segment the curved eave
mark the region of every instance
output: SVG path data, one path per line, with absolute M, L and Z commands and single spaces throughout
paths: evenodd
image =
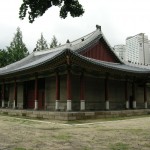
M 72 51 L 70 51 L 71 55 L 71 60 L 73 64 L 77 64 L 79 66 L 85 66 L 83 67 L 88 68 L 92 70 L 102 71 L 103 70 L 117 74 L 123 73 L 133 75 L 146 75 L 150 74 L 150 70 L 146 69 L 139 68 L 130 66 L 124 64 L 116 63 L 110 63 L 102 61 L 95 60 L 81 55 Z
M 6 72 L 2 74 L 0 74 L 0 77 L 6 76 L 5 77 L 9 76 L 13 77 L 14 75 L 18 75 L 23 74 L 23 75 L 36 72 L 41 72 L 39 71 L 46 70 L 56 68 L 64 64 L 66 64 L 66 55 L 69 55 L 70 57 L 71 62 L 73 65 L 77 65 L 83 68 L 86 68 L 91 70 L 100 72 L 103 71 L 117 74 L 121 74 L 138 75 L 142 75 L 146 76 L 150 75 L 150 70 L 146 69 L 139 68 L 130 66 L 123 64 L 116 63 L 112 63 L 101 61 L 100 61 L 85 57 L 79 54 L 68 49 L 65 49 L 53 57 L 37 64 L 27 67 L 25 67 L 21 69 L 18 68 L 18 69 L 8 72 Z
M 29 64 L 24 66 L 20 68 L 15 68 L 17 69 L 13 70 L 6 72 L 8 71 L 1 73 L 0 74 L 1 79 L 3 77 L 18 75 L 24 74 L 22 75 L 28 74 L 34 72 L 38 72 L 43 70 L 47 70 L 49 68 L 51 69 L 56 67 L 66 62 L 66 55 L 67 49 L 65 49 L 63 50 L 54 56 L 50 58 L 44 59 L 43 60 L 45 61 L 39 61 L 39 63 L 35 63 L 31 65 Z

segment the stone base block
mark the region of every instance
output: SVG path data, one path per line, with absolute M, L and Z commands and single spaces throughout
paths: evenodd
M 129 109 L 129 101 L 126 101 L 126 109 Z
M 55 105 L 55 110 L 58 111 L 59 109 L 59 100 L 56 100 Z
M 16 109 L 16 101 L 14 99 L 13 104 L 13 109 Z
M 80 110 L 83 111 L 85 110 L 85 100 L 81 100 L 80 103 Z
M 71 100 L 67 100 L 67 111 L 71 111 L 72 109 L 72 104 Z
M 144 102 L 144 108 L 147 109 L 148 107 L 147 102 Z
M 39 101 L 35 100 L 35 105 L 34 110 L 38 110 L 38 102 Z
M 133 101 L 133 109 L 136 109 L 136 101 Z
M 107 101 L 105 102 L 106 108 L 106 110 L 109 110 L 109 101 Z
M 2 108 L 6 107 L 5 106 L 5 103 L 3 99 L 2 101 Z

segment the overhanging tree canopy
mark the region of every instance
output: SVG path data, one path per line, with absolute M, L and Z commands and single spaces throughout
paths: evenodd
M 24 19 L 28 11 L 29 17 L 29 22 L 32 23 L 35 19 L 36 18 L 42 16 L 47 10 L 53 6 L 57 6 L 60 7 L 60 17 L 65 19 L 67 16 L 69 12 L 72 17 L 78 17 L 84 14 L 84 10 L 82 6 L 79 2 L 78 0 L 23 0 L 23 2 L 21 6 L 20 5 L 19 18 Z

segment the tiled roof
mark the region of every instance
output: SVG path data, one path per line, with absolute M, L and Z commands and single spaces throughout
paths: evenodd
M 85 57 L 83 58 L 86 59 L 90 61 L 91 63 L 101 66 L 112 69 L 116 70 L 120 71 L 118 70 L 126 72 L 143 73 L 150 73 L 150 70 L 145 68 L 134 67 L 129 65 L 118 63 L 107 62 L 94 59 Z
M 60 49 L 59 51 L 53 51 L 46 54 L 36 55 L 34 54 L 36 53 L 33 53 L 27 57 L 15 63 L 14 63 L 2 68 L 0 68 L 0 75 L 3 75 L 16 72 L 19 71 L 25 70 L 28 69 L 33 68 L 46 62 L 46 61 L 50 61 L 52 58 L 57 57 L 58 54 L 62 54 L 61 53 Z
M 112 69 L 119 70 L 127 72 L 142 73 L 149 73 L 150 71 L 149 69 L 140 68 L 127 65 L 128 64 L 125 64 L 116 56 L 120 62 L 121 63 L 113 63 L 102 61 L 97 60 L 80 55 L 79 52 L 89 46 L 93 43 L 96 42 L 101 39 L 102 37 L 109 47 L 111 52 L 114 53 L 106 39 L 99 28 L 93 32 L 72 42 L 68 43 L 67 43 L 56 48 L 42 51 L 34 52 L 25 58 L 19 61 L 2 68 L 0 68 L 0 76 L 3 75 L 14 73 L 19 71 L 23 71 L 29 69 L 39 66 L 47 62 L 48 62 L 57 57 L 60 56 L 67 51 L 71 53 L 72 55 L 90 63 L 100 66 Z

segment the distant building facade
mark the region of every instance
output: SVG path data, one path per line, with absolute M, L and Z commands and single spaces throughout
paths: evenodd
M 134 36 L 131 36 L 126 38 L 126 61 L 142 64 L 150 64 L 150 60 L 149 45 L 148 36 L 147 36 L 143 33 L 141 33 Z
M 115 45 L 114 47 L 114 51 L 117 55 L 118 57 L 124 60 L 125 60 L 126 52 L 126 45 L 121 44 L 119 45 Z

